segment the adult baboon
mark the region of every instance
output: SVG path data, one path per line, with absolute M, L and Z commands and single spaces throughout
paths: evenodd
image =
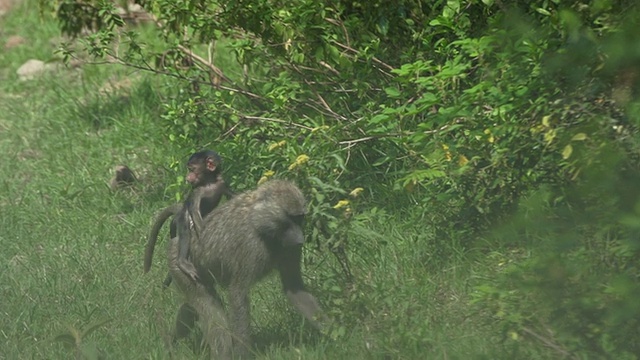
M 184 296 L 184 301 L 179 308 L 176 318 L 175 329 L 173 333 L 173 343 L 183 338 L 187 337 L 194 327 L 197 320 L 199 320 L 203 338 L 203 342 L 207 344 L 210 349 L 210 355 L 213 360 L 222 357 L 228 357 L 231 352 L 232 341 L 221 299 L 211 284 L 203 284 L 198 281 L 193 281 L 178 265 L 180 241 L 177 236 L 169 239 L 167 253 L 169 272 L 169 277 Z
M 250 287 L 275 269 L 279 272 L 284 292 L 292 305 L 316 327 L 320 328 L 321 310 L 315 298 L 305 290 L 301 274 L 301 252 L 304 239 L 302 227 L 306 209 L 302 193 L 293 183 L 281 180 L 272 180 L 253 190 L 235 196 L 230 200 L 217 208 L 204 218 L 204 228 L 199 238 L 191 243 L 191 258 L 199 275 L 194 289 L 181 283 L 177 285 L 187 298 L 187 306 L 183 305 L 178 315 L 177 324 L 192 324 L 193 313 L 182 309 L 194 309 L 206 329 L 215 327 L 205 312 L 219 314 L 223 311 L 219 297 L 213 285 L 221 285 L 229 290 L 230 317 L 228 321 L 233 343 L 233 354 L 241 356 L 247 353 L 250 342 Z M 215 339 L 206 339 L 213 353 L 220 353 Z M 199 298 L 200 308 L 189 304 L 189 298 Z M 150 264 L 153 251 L 152 244 L 144 262 Z M 174 267 L 175 258 L 169 255 L 170 269 Z M 204 311 L 202 307 L 215 307 Z M 154 244 L 156 240 L 150 239 L 150 243 Z

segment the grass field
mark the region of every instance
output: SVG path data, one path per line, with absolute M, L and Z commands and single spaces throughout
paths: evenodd
M 163 291 L 161 284 L 165 274 L 164 241 L 160 245 L 151 274 L 142 273 L 142 254 L 151 219 L 158 210 L 172 202 L 174 196 L 165 189 L 176 180 L 167 155 L 181 152 L 172 148 L 156 120 L 162 110 L 164 82 L 156 76 L 112 65 L 84 65 L 78 68 L 60 68 L 29 81 L 19 81 L 15 70 L 28 59 L 52 60 L 59 33 L 53 20 L 39 17 L 34 2 L 26 2 L 0 20 L 0 39 L 19 34 L 26 42 L 0 53 L 0 179 L 0 359 L 70 359 L 79 347 L 86 358 L 132 359 L 169 358 L 166 344 L 180 297 L 174 289 Z M 354 229 L 355 242 L 372 244 L 352 254 L 353 271 L 357 279 L 354 292 L 366 292 L 360 320 L 342 324 L 346 333 L 335 340 L 322 338 L 307 327 L 281 296 L 277 279 L 271 278 L 253 291 L 252 316 L 257 359 L 519 359 L 517 347 L 507 346 L 488 320 L 488 315 L 470 306 L 469 299 L 475 279 L 491 276 L 492 260 L 463 253 L 445 263 L 433 258 L 430 248 L 415 245 L 429 242 L 428 232 L 419 220 L 399 220 L 399 216 L 380 213 L 371 215 L 366 229 Z M 128 164 L 141 179 L 135 188 L 114 192 L 107 186 L 115 165 Z M 175 359 L 207 358 L 184 343 L 175 348 Z M 315 282 L 313 265 L 305 269 L 310 289 L 317 294 L 323 285 Z M 72 339 L 77 345 L 66 348 L 62 339 Z M 319 299 L 328 308 L 328 300 L 320 292 Z M 403 218 L 418 219 L 420 214 L 409 214 Z

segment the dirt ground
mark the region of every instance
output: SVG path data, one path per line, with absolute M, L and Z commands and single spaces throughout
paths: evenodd
M 0 16 L 4 15 L 19 1 L 21 0 L 0 0 Z

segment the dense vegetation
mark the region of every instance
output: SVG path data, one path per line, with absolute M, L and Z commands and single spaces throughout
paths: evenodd
M 7 229 L 2 260 L 10 269 L 0 291 L 15 302 L 0 337 L 8 340 L 8 355 L 18 356 L 29 339 L 48 335 L 83 343 L 82 328 L 98 331 L 81 351 L 89 358 L 98 349 L 118 359 L 130 353 L 163 356 L 161 336 L 171 321 L 174 301 L 147 278 L 124 275 L 142 255 L 141 241 L 120 245 L 126 238 L 141 239 L 151 214 L 183 191 L 182 178 L 184 157 L 197 148 L 213 147 L 226 158 L 225 170 L 232 186 L 244 190 L 269 177 L 295 178 L 310 201 L 305 261 L 307 281 L 337 323 L 329 337 L 321 338 L 292 319 L 285 305 L 275 314 L 265 314 L 266 303 L 284 304 L 273 285 L 260 288 L 254 301 L 259 354 L 267 358 L 594 358 L 635 359 L 640 353 L 640 166 L 639 120 L 640 49 L 640 12 L 633 1 L 594 0 L 470 1 L 162 0 L 141 1 L 142 8 L 102 1 L 40 0 L 41 18 L 53 35 L 51 13 L 66 36 L 58 55 L 71 64 L 83 63 L 80 80 L 72 75 L 52 83 L 3 85 L 21 99 L 33 91 L 41 97 L 4 104 L 4 124 L 14 117 L 30 123 L 6 125 L 5 146 L 18 147 L 12 159 L 35 159 L 14 173 L 4 164 L 7 201 L 2 201 L 2 222 Z M 60 159 L 30 168 L 53 153 L 85 163 L 97 156 L 101 170 L 110 164 L 104 154 L 130 161 L 147 179 L 132 192 L 105 193 L 86 183 L 93 168 L 79 169 L 63 181 L 53 180 L 62 170 Z M 50 231 L 74 251 L 37 295 L 68 289 L 79 298 L 49 305 L 52 310 L 20 310 L 19 296 L 33 296 L 33 281 L 45 270 L 21 260 L 30 246 L 41 246 L 58 255 L 60 244 L 36 245 L 38 236 L 51 238 Z M 105 250 L 114 245 L 127 255 L 99 257 L 90 246 L 73 243 L 75 235 Z M 97 91 L 109 79 L 126 80 L 131 88 L 124 99 L 115 91 Z M 26 224 L 38 224 L 41 204 L 47 204 L 52 230 L 24 230 Z M 54 186 L 56 191 L 45 196 L 35 183 L 14 184 L 26 174 Z M 110 294 L 127 297 L 126 307 L 143 297 L 145 305 L 123 310 L 124 302 L 97 300 Z M 134 294 L 106 281 L 115 266 L 124 283 Z M 85 279 L 91 273 L 92 287 L 79 289 L 69 284 L 71 278 Z M 91 226 L 99 211 L 112 215 L 90 231 L 71 230 Z M 61 215 L 78 205 L 82 216 L 70 223 Z M 50 346 L 37 343 L 25 357 L 39 357 Z M 66 134 L 90 134 L 69 149 Z M 43 125 L 53 134 L 34 134 L 30 127 Z M 61 315 L 66 305 L 76 310 L 70 318 Z M 40 317 L 48 315 L 57 320 L 44 326 Z M 144 341 L 122 341 L 128 335 Z

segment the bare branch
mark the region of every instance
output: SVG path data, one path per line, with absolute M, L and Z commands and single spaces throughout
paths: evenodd
M 191 78 L 175 73 L 159 70 L 152 67 L 152 66 L 145 62 L 145 66 L 143 66 L 127 62 L 121 58 L 115 55 L 109 55 L 108 59 L 104 61 L 85 61 L 82 63 L 93 65 L 112 64 L 114 63 L 128 67 L 140 70 L 152 72 L 156 74 L 167 76 L 182 80 L 188 81 L 202 85 L 216 86 L 210 82 L 204 81 Z M 226 86 L 218 85 L 219 89 L 236 92 L 251 98 L 255 99 L 264 100 L 261 96 L 243 89 Z M 77 59 L 75 56 L 73 59 Z
M 336 45 L 344 49 L 354 53 L 359 54 L 359 51 L 347 45 L 343 44 L 340 43 L 334 40 L 330 41 Z M 392 66 L 385 63 L 375 57 L 371 57 L 372 61 L 385 68 L 390 71 L 395 69 Z
M 308 130 L 313 130 L 313 128 L 305 125 L 300 124 L 285 120 L 279 119 L 262 117 L 252 116 L 247 116 L 245 115 L 241 117 L 245 118 L 243 119 L 254 120 L 269 122 L 273 122 L 278 123 L 289 124 L 296 127 L 302 128 Z
M 405 136 L 408 134 L 400 133 L 392 133 L 388 134 L 382 134 L 372 135 L 357 139 L 340 141 L 339 144 L 342 145 L 347 145 L 347 147 L 351 147 L 355 144 L 372 140 L 377 139 L 393 137 L 398 137 Z
M 227 131 L 223 134 L 222 134 L 221 138 L 225 138 L 226 137 L 234 131 L 241 123 L 242 122 L 239 122 L 233 126 Z
M 327 63 L 323 61 L 319 61 L 319 64 L 326 68 L 336 75 L 340 75 L 340 72 Z
M 337 113 L 331 109 L 331 108 L 321 95 L 316 91 L 315 91 L 311 85 L 308 80 L 307 80 L 303 77 L 302 79 L 316 96 L 318 99 L 320 103 L 325 109 L 327 111 L 335 118 L 346 122 L 347 118 L 342 115 Z M 297 69 L 294 65 L 294 69 L 300 73 L 302 73 Z
M 178 44 L 177 47 L 178 49 L 193 60 L 198 62 L 210 70 L 218 76 L 222 80 L 226 82 L 232 83 L 232 81 L 223 73 L 221 69 L 217 67 L 211 62 L 196 54 L 190 49 L 182 45 Z M 149 13 L 145 10 L 143 10 L 146 15 L 151 18 L 158 28 L 161 29 L 165 26 L 153 13 Z
M 186 55 L 193 59 L 193 60 L 198 62 L 213 72 L 223 81 L 233 83 L 222 71 L 222 70 L 217 67 L 210 62 L 200 56 L 196 54 L 190 49 L 182 45 L 178 45 L 177 48 Z
M 347 46 L 350 46 L 350 40 L 348 32 L 345 27 L 343 22 L 335 19 L 325 18 L 325 21 L 337 26 L 340 26 L 343 31 L 344 36 L 347 43 Z

